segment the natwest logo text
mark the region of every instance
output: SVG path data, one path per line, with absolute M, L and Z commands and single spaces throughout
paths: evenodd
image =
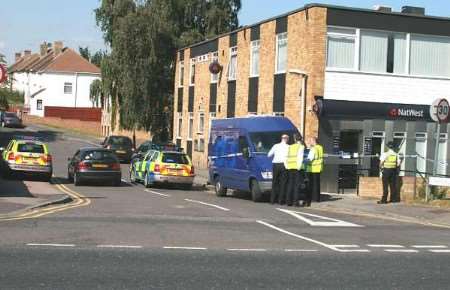
M 424 116 L 424 111 L 422 110 L 412 109 L 398 108 L 394 108 L 389 111 L 389 116 L 392 117 L 396 118 L 399 117 L 403 117 L 412 118 L 410 117 L 417 118 L 423 118 Z

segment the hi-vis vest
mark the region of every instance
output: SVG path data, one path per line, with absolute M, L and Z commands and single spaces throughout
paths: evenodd
M 318 144 L 311 148 L 311 150 L 314 150 L 314 160 L 312 160 L 307 169 L 308 172 L 315 173 L 321 173 L 323 170 L 323 147 L 320 145 Z
M 298 151 L 301 150 L 303 151 L 304 150 L 304 146 L 300 144 L 296 143 L 289 146 L 288 154 L 286 164 L 286 168 L 287 170 L 298 169 L 303 167 L 303 164 L 299 165 L 297 162 Z
M 393 169 L 397 168 L 398 156 L 396 153 L 392 153 L 392 152 L 390 153 L 386 153 L 388 154 L 383 164 L 383 168 L 388 169 Z

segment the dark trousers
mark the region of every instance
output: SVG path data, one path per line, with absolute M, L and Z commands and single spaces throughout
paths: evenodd
M 320 185 L 320 173 L 314 173 L 308 172 L 308 184 L 307 188 L 306 195 L 305 203 L 310 204 L 313 199 L 316 203 L 321 201 L 321 197 L 320 192 L 321 192 Z
M 284 202 L 285 200 L 285 195 L 287 176 L 287 171 L 283 163 L 273 163 L 273 171 L 271 199 L 271 203 L 276 203 L 277 199 L 280 204 Z
M 383 169 L 382 179 L 383 187 L 383 195 L 381 200 L 384 202 L 387 202 L 388 194 L 388 188 L 390 191 L 390 201 L 392 202 L 396 202 L 400 201 L 400 198 L 398 192 L 397 181 L 398 177 L 398 173 L 397 169 Z
M 286 204 L 290 205 L 294 204 L 298 204 L 300 197 L 301 186 L 303 182 L 303 172 L 295 169 L 291 170 L 288 170 L 288 184 L 287 189 Z

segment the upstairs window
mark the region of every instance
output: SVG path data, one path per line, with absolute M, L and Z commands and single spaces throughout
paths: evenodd
M 238 50 L 237 46 L 230 48 L 230 58 L 228 74 L 228 80 L 236 80 L 237 72 L 237 54 Z
M 411 75 L 446 77 L 450 77 L 450 38 L 444 37 L 417 35 L 411 35 L 410 71 Z
M 276 73 L 284 73 L 286 72 L 287 64 L 287 41 L 288 43 L 287 33 L 282 33 L 277 35 L 276 58 Z
M 72 83 L 70 82 L 65 82 L 64 85 L 64 94 L 72 94 Z
M 198 131 L 199 134 L 203 134 L 204 133 L 205 125 L 205 114 L 206 113 L 202 112 L 200 113 L 199 114 Z
M 259 65 L 260 45 L 260 41 L 258 40 L 256 40 L 251 42 L 250 67 L 250 77 L 258 77 L 259 75 Z
M 355 48 L 356 30 L 354 29 L 328 28 L 328 41 L 327 66 L 331 68 L 350 69 L 354 69 L 355 59 Z
M 184 61 L 180 61 L 179 76 L 179 86 L 183 86 L 184 84 L 184 71 L 185 73 Z
M 189 79 L 190 83 L 189 83 L 192 87 L 195 83 L 195 72 L 196 74 L 195 69 L 196 69 L 195 66 L 195 59 L 191 59 L 190 66 L 190 77 Z

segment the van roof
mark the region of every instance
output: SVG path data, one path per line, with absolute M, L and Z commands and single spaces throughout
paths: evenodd
M 245 129 L 249 132 L 263 132 L 286 131 L 296 131 L 297 129 L 289 119 L 285 117 L 273 116 L 253 116 L 249 117 L 236 118 L 218 119 L 212 119 L 212 129 L 225 128 L 232 129 L 237 129 L 241 128 Z

